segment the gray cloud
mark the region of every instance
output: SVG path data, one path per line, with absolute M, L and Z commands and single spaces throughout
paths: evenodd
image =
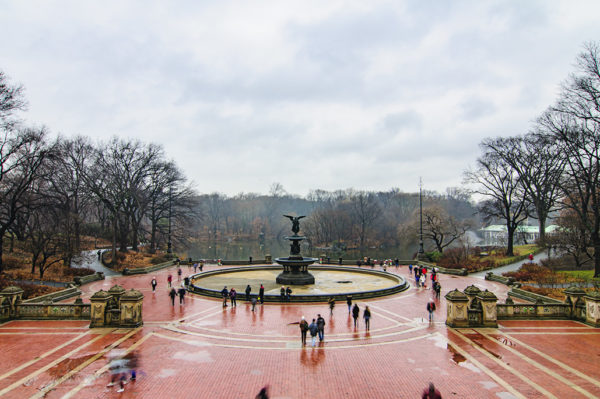
M 415 190 L 421 175 L 429 189 L 441 190 L 461 183 L 462 173 L 478 156 L 478 143 L 485 137 L 526 132 L 538 113 L 553 102 L 560 82 L 571 72 L 573 61 L 583 42 L 600 38 L 600 29 L 596 20 L 600 6 L 597 2 L 538 1 L 523 3 L 458 1 L 430 4 L 422 1 L 353 3 L 223 2 L 182 2 L 175 5 L 159 2 L 47 2 L 7 2 L 0 4 L 0 21 L 5 31 L 19 34 L 0 36 L 0 69 L 25 86 L 30 106 L 24 117 L 33 123 L 45 123 L 52 131 L 66 135 L 85 134 L 102 140 L 116 134 L 162 144 L 202 192 L 266 192 L 273 181 L 281 182 L 289 192 L 303 194 L 312 188 L 337 189 L 342 188 Z

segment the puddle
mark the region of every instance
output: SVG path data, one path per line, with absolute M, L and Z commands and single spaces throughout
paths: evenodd
M 447 346 L 448 351 L 452 354 L 452 360 L 457 364 L 458 364 L 465 361 L 466 359 L 464 356 L 459 353 L 451 346 Z
M 48 372 L 51 376 L 56 377 L 61 377 L 69 372 L 95 355 L 96 354 L 90 354 L 78 358 L 66 359 L 62 361 L 55 366 L 49 369 Z

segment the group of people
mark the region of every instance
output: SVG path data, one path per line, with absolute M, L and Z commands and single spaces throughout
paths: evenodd
M 291 298 L 292 291 L 290 287 L 289 286 L 286 288 L 283 286 L 281 286 L 280 291 L 280 301 L 283 302 L 290 302 Z
M 318 313 L 317 318 L 313 318 L 311 323 L 309 325 L 304 316 L 303 315 L 299 324 L 300 329 L 301 333 L 301 340 L 303 347 L 306 343 L 307 333 L 310 332 L 312 345 L 314 347 L 316 344 L 317 335 L 321 343 L 324 339 L 324 328 L 326 323 L 323 317 Z

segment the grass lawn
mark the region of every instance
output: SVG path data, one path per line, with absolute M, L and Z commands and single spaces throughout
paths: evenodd
M 580 270 L 576 271 L 558 271 L 558 273 L 568 275 L 566 276 L 572 277 L 578 279 L 586 280 L 600 281 L 599 277 L 594 278 L 593 276 L 594 272 L 593 270 Z

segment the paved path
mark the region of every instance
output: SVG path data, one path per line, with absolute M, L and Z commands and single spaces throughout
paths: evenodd
M 472 277 L 484 279 L 486 274 L 490 271 L 497 275 L 501 275 L 506 272 L 510 271 L 514 271 L 519 269 L 523 263 L 530 262 L 527 258 L 526 260 L 522 260 L 503 266 L 496 268 L 474 273 L 468 275 Z M 533 262 L 540 264 L 541 261 L 547 258 L 547 251 L 543 251 L 535 254 Z
M 168 274 L 177 275 L 172 268 L 155 273 L 160 283 L 154 294 L 149 286 L 152 275 L 113 277 L 84 286 L 84 301 L 94 291 L 118 283 L 124 287 L 140 289 L 144 294 L 144 327 L 137 329 L 89 329 L 87 322 L 49 321 L 45 322 L 15 321 L 0 325 L 0 350 L 4 357 L 0 365 L 0 398 L 253 398 L 263 385 L 270 384 L 272 398 L 417 398 L 430 380 L 436 383 L 445 398 L 571 398 L 600 397 L 600 330 L 572 321 L 503 321 L 498 329 L 451 329 L 444 326 L 445 299 L 439 300 L 435 323 L 426 322 L 425 302 L 431 297 L 431 290 L 414 288 L 390 297 L 358 302 L 362 310 L 368 304 L 373 314 L 371 331 L 365 331 L 363 320 L 355 330 L 345 304 L 338 302 L 331 317 L 326 304 L 264 304 L 252 312 L 249 304 L 239 300 L 236 308 L 222 308 L 220 301 L 189 295 L 185 304 L 171 306 L 166 280 Z M 108 387 L 110 358 L 136 359 L 138 379 L 126 385 L 123 393 L 116 392 L 117 387 Z M 298 322 L 302 315 L 312 318 L 322 313 L 326 321 L 325 341 L 314 348 L 300 346 Z M 442 295 L 454 288 L 464 289 L 469 283 L 493 290 L 504 301 L 507 287 L 477 278 L 441 275 Z M 408 276 L 406 267 L 401 267 L 397 273 Z
M 98 257 L 98 250 L 90 250 L 88 251 L 82 251 L 81 255 L 76 259 L 74 259 L 72 263 L 72 267 L 78 268 L 83 267 L 89 268 L 97 272 L 103 272 L 105 276 L 112 276 L 121 275 L 120 273 L 116 272 L 111 269 L 104 266 Z

